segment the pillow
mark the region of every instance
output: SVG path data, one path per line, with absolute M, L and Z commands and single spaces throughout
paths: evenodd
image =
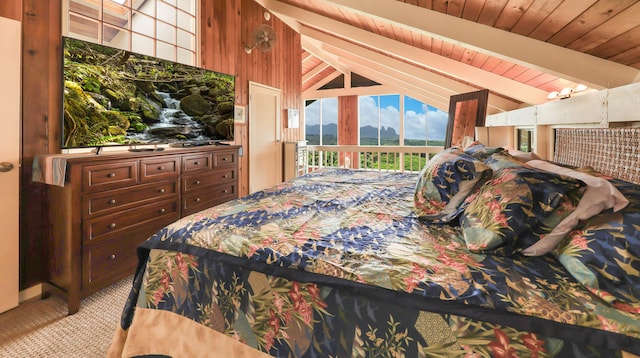
M 584 172 L 571 169 L 540 160 L 533 160 L 526 163 L 530 166 L 578 179 L 586 183 L 587 187 L 575 210 L 560 222 L 549 234 L 541 236 L 540 240 L 524 250 L 523 254 L 530 256 L 536 256 L 543 255 L 549 252 L 577 225 L 579 221 L 588 219 L 607 209 L 613 209 L 614 213 L 627 206 L 629 202 L 621 192 L 610 182 L 603 178 L 590 175 Z
M 541 158 L 536 154 L 532 152 L 526 152 L 522 151 L 509 147 L 505 147 L 505 150 L 512 156 L 521 161 L 526 162 L 530 161 L 531 160 L 540 160 Z
M 582 183 L 575 179 L 527 167 L 522 163 L 512 162 L 504 153 L 497 153 L 487 160 L 494 171 L 494 178 L 488 181 L 476 192 L 467 198 L 465 208 L 460 218 L 464 239 L 469 249 L 474 252 L 510 255 L 532 245 L 537 239 L 537 235 L 531 235 L 533 228 L 540 229 L 543 223 L 552 217 L 565 201 L 568 195 L 580 189 Z
M 486 165 L 463 152 L 460 148 L 452 147 L 437 154 L 426 163 L 419 176 L 414 195 L 414 210 L 418 217 L 434 222 L 444 223 L 453 220 L 463 209 L 461 205 L 465 199 L 476 186 L 481 184 L 493 174 Z
M 488 147 L 477 141 L 475 141 L 464 147 L 464 152 L 469 155 L 479 160 L 483 161 L 487 158 L 493 154 L 498 153 L 503 151 L 503 148 L 499 147 Z
M 528 168 L 529 166 L 506 152 L 502 151 L 493 154 L 484 160 L 484 163 L 488 165 L 495 173 L 501 171 L 506 168 Z

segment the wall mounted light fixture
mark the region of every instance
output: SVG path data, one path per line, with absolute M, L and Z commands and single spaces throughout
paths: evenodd
M 576 93 L 584 91 L 588 89 L 587 85 L 579 84 L 574 88 L 572 87 L 566 87 L 561 90 L 562 91 L 554 91 L 550 92 L 547 98 L 550 100 L 557 99 L 563 99 L 570 98 L 573 93 Z

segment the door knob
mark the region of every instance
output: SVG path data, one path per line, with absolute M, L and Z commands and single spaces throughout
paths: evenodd
M 0 165 L 0 172 L 8 172 L 14 168 L 13 164 L 9 162 L 1 162 Z

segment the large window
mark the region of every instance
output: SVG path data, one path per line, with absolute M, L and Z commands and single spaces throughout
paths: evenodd
M 378 96 L 359 96 L 359 134 L 360 145 L 393 145 L 416 146 L 424 146 L 428 145 L 439 146 L 444 145 L 448 117 L 447 113 L 408 96 L 392 95 L 382 95 Z
M 338 145 L 338 102 L 337 98 L 324 98 L 315 100 L 307 100 L 305 104 L 305 130 L 307 143 L 310 145 Z
M 448 113 L 440 110 L 408 96 L 404 96 L 404 131 L 403 142 L 405 146 L 443 146 L 445 140 L 448 117 Z
M 64 3 L 67 8 L 63 20 L 64 25 L 63 34 L 67 36 L 147 55 L 157 57 L 190 65 L 196 65 L 197 0 L 66 0 Z
M 359 116 L 360 120 L 359 131 L 359 135 L 360 145 L 390 145 L 397 146 L 400 142 L 400 95 L 383 95 L 381 96 L 363 96 L 359 97 Z

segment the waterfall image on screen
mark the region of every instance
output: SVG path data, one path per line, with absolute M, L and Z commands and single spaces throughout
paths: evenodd
M 79 40 L 64 37 L 63 100 L 62 148 L 93 147 L 123 145 L 163 144 L 224 141 L 233 139 L 235 88 L 234 77 L 230 75 Z

